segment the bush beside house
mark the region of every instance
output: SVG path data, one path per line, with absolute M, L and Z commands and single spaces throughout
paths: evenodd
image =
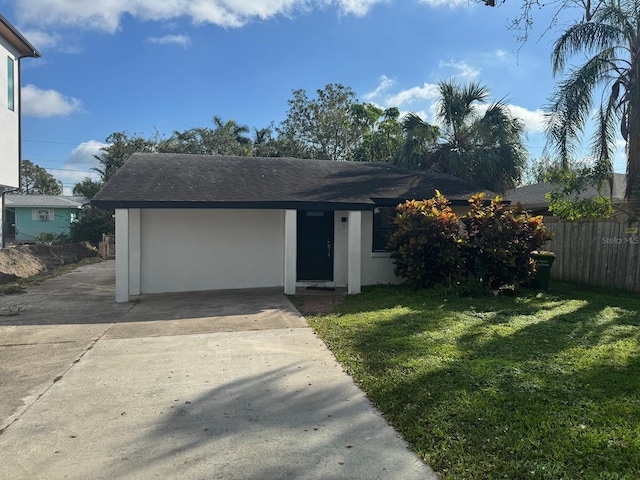
M 486 203 L 483 194 L 474 195 L 470 200 L 470 211 L 459 218 L 449 206 L 447 199 L 438 192 L 433 199 L 421 201 L 408 201 L 398 206 L 395 222 L 398 228 L 391 236 L 388 244 L 395 267 L 395 274 L 405 279 L 411 288 L 417 289 L 439 284 L 449 286 L 470 281 L 479 282 L 486 290 L 495 290 L 505 285 L 527 284 L 535 273 L 535 264 L 531 259 L 531 251 L 539 250 L 551 237 L 542 223 L 542 217 L 532 216 L 519 205 L 511 206 L 504 204 L 499 197 Z

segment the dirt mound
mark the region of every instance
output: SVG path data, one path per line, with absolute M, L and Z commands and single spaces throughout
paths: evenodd
M 11 246 L 0 249 L 0 284 L 8 283 L 18 279 L 32 276 L 44 271 L 51 270 L 69 264 L 76 263 L 85 258 L 98 256 L 98 252 L 85 243 L 53 245 L 38 244 L 34 245 Z

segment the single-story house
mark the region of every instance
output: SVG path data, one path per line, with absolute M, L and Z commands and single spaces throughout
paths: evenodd
M 545 196 L 559 186 L 545 182 L 536 183 L 536 184 L 524 185 L 508 191 L 505 194 L 505 199 L 510 201 L 512 204 L 519 203 L 536 215 L 552 216 L 548 209 L 549 206 Z M 601 196 L 606 198 L 610 198 L 614 206 L 621 206 L 624 210 L 624 198 L 626 186 L 626 174 L 614 173 L 610 182 L 606 182 L 600 189 L 591 186 L 585 191 L 580 194 L 577 198 L 584 199 L 593 198 Z
M 4 230 L 6 242 L 13 241 L 21 243 L 33 243 L 40 234 L 46 233 L 68 235 L 71 223 L 76 219 L 82 206 L 87 202 L 85 198 L 77 196 L 65 196 L 22 194 L 5 194 Z
M 294 294 L 297 287 L 346 287 L 350 294 L 359 293 L 362 285 L 399 283 L 389 252 L 385 251 L 386 239 L 393 228 L 394 207 L 408 199 L 433 198 L 436 188 L 450 199 L 453 205 L 468 206 L 467 198 L 481 190 L 469 183 L 448 175 L 403 170 L 388 164 L 293 159 L 138 153 L 133 155 L 92 200 L 93 206 L 115 210 L 116 234 L 116 300 L 125 301 L 139 294 L 207 290 L 268 287 L 283 287 L 285 294 Z

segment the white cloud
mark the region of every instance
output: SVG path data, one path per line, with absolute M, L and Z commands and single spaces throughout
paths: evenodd
M 454 76 L 467 80 L 474 79 L 478 77 L 481 71 L 480 69 L 471 66 L 463 61 L 454 62 L 450 62 L 440 61 L 439 66 L 441 68 L 449 68 L 455 70 Z
M 97 166 L 97 161 L 94 156 L 98 155 L 99 156 L 103 147 L 107 146 L 107 144 L 93 140 L 89 140 L 78 145 L 72 152 L 66 162 L 67 165 L 80 166 L 78 165 L 93 167 Z
M 27 85 L 22 88 L 22 113 L 27 116 L 44 117 L 65 116 L 81 110 L 81 100 L 71 97 L 67 97 L 55 90 L 44 90 L 32 85 Z
M 508 109 L 514 117 L 521 119 L 524 123 L 526 128 L 529 133 L 540 133 L 545 131 L 545 120 L 544 113 L 541 109 L 531 110 L 515 105 L 508 105 Z
M 147 40 L 151 43 L 162 45 L 166 45 L 171 44 L 182 46 L 184 49 L 191 45 L 191 41 L 188 35 L 175 35 L 171 34 L 160 37 L 151 37 Z
M 36 48 L 42 52 L 51 49 L 55 49 L 60 52 L 70 54 L 76 54 L 82 51 L 81 47 L 72 43 L 72 40 L 57 33 L 50 33 L 36 29 L 34 30 L 23 30 L 22 33 Z
M 363 97 L 365 100 L 373 102 L 384 107 L 401 107 L 404 105 L 410 105 L 420 101 L 430 101 L 436 99 L 438 95 L 437 85 L 431 84 L 425 82 L 422 86 L 418 86 L 396 92 L 391 91 L 396 84 L 395 80 L 383 75 L 379 80 L 379 84 L 372 92 L 366 93 Z
M 41 30 L 23 30 L 21 33 L 35 46 L 38 50 L 50 48 L 58 46 L 60 42 L 60 36 L 56 34 L 50 34 Z
M 501 60 L 506 58 L 508 54 L 508 53 L 506 50 L 498 49 L 493 53 L 496 58 Z
M 420 0 L 420 3 L 426 4 L 430 6 L 448 6 L 451 8 L 463 6 L 469 6 L 471 2 L 468 0 Z
M 340 0 L 336 2 L 339 5 L 340 9 L 343 13 L 356 15 L 357 16 L 364 16 L 370 11 L 372 7 L 379 3 L 387 3 L 388 0 Z
M 368 101 L 375 101 L 380 98 L 395 85 L 396 81 L 384 75 L 380 77 L 380 82 L 374 91 L 364 94 L 363 98 Z
M 386 98 L 386 103 L 390 106 L 401 106 L 414 103 L 420 101 L 429 101 L 437 99 L 439 95 L 438 87 L 436 84 L 432 84 L 425 82 L 422 86 L 418 86 L 403 90 Z
M 513 117 L 521 120 L 524 124 L 527 134 L 533 134 L 544 133 L 546 124 L 544 112 L 540 109 L 532 110 L 516 105 L 511 104 L 507 104 L 507 109 Z M 492 98 L 487 103 L 481 104 L 476 104 L 476 110 L 479 115 L 483 115 L 494 101 Z
M 405 107 L 402 111 L 403 115 L 410 111 L 418 114 L 426 121 L 436 123 L 436 113 L 438 109 L 438 100 L 439 94 L 438 85 L 425 82 L 422 86 L 418 86 L 394 92 L 396 81 L 386 76 L 381 76 L 377 87 L 372 91 L 363 95 L 364 99 L 385 108 L 392 107 Z M 545 126 L 544 112 L 540 109 L 532 110 L 516 105 L 511 104 L 507 106 L 513 116 L 522 120 L 528 133 L 534 134 L 544 132 Z M 488 107 L 490 103 L 476 106 L 481 115 Z M 408 110 L 407 106 L 413 106 L 418 108 Z
M 99 174 L 91 169 L 99 165 L 94 155 L 99 155 L 102 147 L 106 146 L 106 144 L 95 140 L 90 140 L 80 144 L 73 150 L 60 169 L 47 169 L 53 176 L 64 184 L 64 195 L 72 195 L 73 186 L 88 177 L 94 180 L 99 180 Z
M 84 1 L 54 0 L 21 0 L 16 7 L 20 18 L 23 23 L 35 25 L 71 25 L 114 33 L 119 29 L 122 17 L 128 15 L 141 20 L 168 21 L 182 17 L 190 18 L 196 24 L 208 23 L 224 27 L 240 27 L 253 20 L 266 20 L 279 15 L 291 15 L 296 12 L 306 11 L 313 7 L 335 6 L 342 14 L 361 16 L 366 14 L 377 4 L 386 2 L 389 0 L 325 0 L 315 3 L 307 0 L 161 0 L 100 0 Z

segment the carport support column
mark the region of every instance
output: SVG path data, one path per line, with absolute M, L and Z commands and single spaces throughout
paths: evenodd
M 297 258 L 297 210 L 285 210 L 284 235 L 284 293 L 287 295 L 294 295 L 296 290 L 297 270 L 296 258 Z
M 130 277 L 129 272 L 129 209 L 116 209 L 115 214 L 116 246 L 116 302 L 129 302 L 129 281 Z
M 362 216 L 360 211 L 349 211 L 348 216 L 348 294 L 357 294 L 361 293 L 361 233 Z
M 140 295 L 141 291 L 141 213 L 140 209 L 128 209 L 129 221 L 129 240 L 128 244 L 129 250 L 129 295 Z

